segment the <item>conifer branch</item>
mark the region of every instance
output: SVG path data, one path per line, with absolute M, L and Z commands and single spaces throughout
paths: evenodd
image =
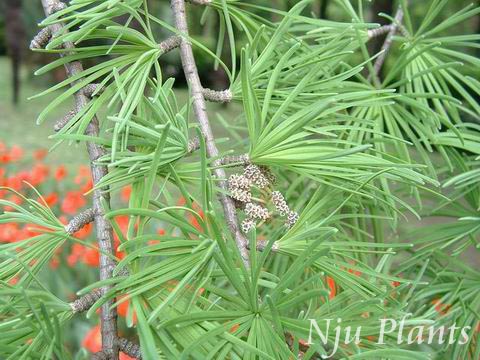
M 193 104 L 194 113 L 198 122 L 199 122 L 201 131 L 205 139 L 208 158 L 218 158 L 219 152 L 216 146 L 215 141 L 206 110 L 206 105 L 202 87 L 198 73 L 191 45 L 188 39 L 189 35 L 187 21 L 185 11 L 185 0 L 171 0 L 171 5 L 175 20 L 175 25 L 177 29 L 182 36 L 180 47 L 181 60 L 185 75 L 190 88 Z M 239 227 L 234 201 L 222 191 L 219 193 L 219 197 L 229 229 L 232 233 L 245 265 L 249 267 L 249 260 L 247 246 L 247 240 L 242 233 Z M 226 188 L 226 174 L 223 168 L 217 166 L 221 164 L 219 159 L 214 161 L 214 175 L 220 180 L 219 185 L 224 191 Z
M 54 131 L 57 132 L 58 132 L 64 128 L 77 113 L 77 111 L 75 110 L 70 110 L 67 114 L 62 117 L 61 119 L 57 120 L 53 127 Z
M 242 154 L 240 155 L 227 155 L 221 158 L 220 160 L 220 164 L 226 166 L 244 166 L 250 164 L 249 154 Z
M 71 219 L 70 221 L 65 227 L 66 232 L 71 235 L 78 231 L 88 224 L 94 221 L 95 215 L 95 211 L 92 207 L 80 213 Z
M 129 340 L 124 338 L 120 338 L 119 340 L 118 338 L 118 343 L 120 351 L 133 358 L 140 360 L 142 359 L 142 355 L 140 346 L 137 344 Z
M 97 300 L 101 298 L 102 294 L 101 290 L 99 289 L 94 289 L 89 293 L 79 298 L 70 304 L 70 308 L 71 307 L 74 314 L 84 312 L 90 309 Z
M 176 35 L 170 37 L 163 41 L 158 44 L 159 48 L 162 50 L 162 54 L 164 54 L 173 50 L 174 49 L 179 47 L 181 42 L 181 37 Z
M 386 56 L 390 49 L 393 42 L 393 38 L 398 28 L 402 21 L 403 17 L 403 11 L 400 5 L 396 13 L 394 18 L 394 22 L 390 26 L 390 28 L 383 45 L 381 49 L 382 53 L 378 56 L 374 64 L 374 73 L 377 79 L 379 78 L 381 69 L 384 63 Z
M 100 280 L 106 280 L 111 278 L 115 267 L 115 261 L 105 254 L 114 254 L 112 228 L 104 216 L 103 202 L 108 205 L 110 200 L 107 192 L 103 191 L 106 189 L 96 189 L 93 193 L 93 208 L 95 212 L 95 220 L 96 232 L 100 253 Z M 115 301 L 113 298 L 102 305 L 101 318 L 102 350 L 109 356 L 111 360 L 118 360 L 117 327 L 117 315 L 116 308 L 112 307 Z M 107 166 L 95 164 L 97 160 L 106 153 L 102 145 L 87 142 L 87 150 L 90 158 L 93 184 L 96 185 L 107 173 Z M 42 0 L 44 12 L 48 16 L 54 12 L 64 9 L 66 5 L 58 0 Z M 64 64 L 68 77 L 80 74 L 83 70 L 83 66 L 79 60 Z M 86 134 L 90 136 L 97 137 L 99 133 L 99 123 L 97 118 L 93 117 L 86 130 Z M 82 91 L 78 91 L 74 96 L 77 109 L 81 109 L 87 105 L 89 99 Z M 64 26 L 61 22 L 51 25 L 51 30 L 53 35 L 63 30 Z M 74 43 L 67 41 L 62 45 L 66 50 L 74 48 Z M 110 290 L 111 284 L 101 288 L 102 294 Z M 76 84 L 79 80 L 71 84 Z
M 86 97 L 91 98 L 95 95 L 98 94 L 102 93 L 104 89 L 103 88 L 101 85 L 102 84 L 94 83 L 93 84 L 89 84 L 85 86 L 82 90 L 83 93 Z
M 187 148 L 187 152 L 190 153 L 191 153 L 199 149 L 200 147 L 200 140 L 196 135 L 195 137 L 188 141 Z
M 50 40 L 52 36 L 52 32 L 50 27 L 45 27 L 38 32 L 32 40 L 29 47 L 31 50 L 44 48 L 48 43 Z
M 188 2 L 195 5 L 205 6 L 211 3 L 213 1 L 211 0 L 187 0 L 187 2 Z
M 369 29 L 367 32 L 368 39 L 373 39 L 371 38 L 377 37 L 383 35 L 387 33 L 392 29 L 392 25 L 390 24 L 386 25 L 384 25 L 374 29 Z
M 203 93 L 205 100 L 207 100 L 212 102 L 223 103 L 227 103 L 231 101 L 233 96 L 231 91 L 228 89 L 220 91 L 214 90 L 207 88 L 203 88 Z

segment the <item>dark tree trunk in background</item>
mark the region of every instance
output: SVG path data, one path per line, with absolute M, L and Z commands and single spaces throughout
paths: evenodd
M 319 10 L 319 18 L 322 19 L 327 19 L 328 15 L 327 11 L 329 3 L 329 0 L 321 0 L 321 2 Z
M 378 15 L 380 13 L 384 13 L 393 16 L 394 10 L 394 5 L 395 1 L 391 0 L 373 0 L 371 7 L 371 18 L 365 20 L 371 22 L 378 23 L 381 25 L 385 25 L 390 23 L 390 21 L 383 17 Z M 377 53 L 381 48 L 384 41 L 384 36 L 379 36 L 369 41 L 368 46 L 371 54 Z
M 20 66 L 22 58 L 22 53 L 25 46 L 25 30 L 22 18 L 22 0 L 6 0 L 5 22 L 6 26 L 6 42 L 8 55 L 10 56 L 12 67 L 12 85 L 13 101 L 16 105 L 18 103 L 20 87 Z

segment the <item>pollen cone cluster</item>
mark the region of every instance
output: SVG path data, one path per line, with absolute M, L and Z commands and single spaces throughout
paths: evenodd
M 275 177 L 268 168 L 249 163 L 245 166 L 243 174 L 232 174 L 228 180 L 228 189 L 230 193 L 230 197 L 234 199 L 237 207 L 243 210 L 246 216 L 241 225 L 243 232 L 247 233 L 256 227 L 258 222 L 264 222 L 269 220 L 273 216 L 268 208 L 263 205 L 256 202 L 252 196 L 252 189 L 255 187 L 262 190 L 272 188 L 276 181 Z M 298 219 L 298 214 L 290 209 L 282 194 L 278 191 L 271 191 L 271 203 L 273 203 L 275 210 L 283 217 L 285 217 L 285 225 L 289 228 L 293 226 Z

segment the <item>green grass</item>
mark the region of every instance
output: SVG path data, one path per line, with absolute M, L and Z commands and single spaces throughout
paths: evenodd
M 36 125 L 36 118 L 41 111 L 56 94 L 53 96 L 32 100 L 28 100 L 29 97 L 39 92 L 50 85 L 47 77 L 35 79 L 33 75 L 34 68 L 23 67 L 21 74 L 21 90 L 19 104 L 13 105 L 11 100 L 12 96 L 11 74 L 9 58 L 4 57 L 0 57 L 0 141 L 10 146 L 14 144 L 18 145 L 24 148 L 27 154 L 36 149 L 43 148 L 49 148 L 53 146 L 55 142 L 47 137 L 53 133 L 53 125 L 57 119 L 61 118 L 68 112 L 69 108 L 67 104 L 56 109 L 48 121 L 41 125 Z M 47 157 L 47 162 L 54 163 L 65 163 L 74 165 L 81 163 L 85 163 L 87 159 L 82 143 L 73 147 L 69 147 L 65 145 L 59 147 Z

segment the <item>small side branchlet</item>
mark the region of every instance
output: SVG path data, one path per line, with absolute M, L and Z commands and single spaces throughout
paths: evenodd
M 48 14 L 51 15 L 58 12 L 63 10 L 67 8 L 67 5 L 64 3 L 60 1 L 56 2 L 48 8 Z
M 91 98 L 102 93 L 104 90 L 104 89 L 101 84 L 96 83 L 92 83 L 87 85 L 82 89 L 83 93 L 86 97 Z
M 94 289 L 94 290 L 87 294 L 79 298 L 70 304 L 70 308 L 71 306 L 73 314 L 84 312 L 91 308 L 96 301 L 102 296 L 102 293 L 100 289 Z
M 74 118 L 77 113 L 77 111 L 75 110 L 70 110 L 64 117 L 60 119 L 55 123 L 53 128 L 55 132 L 59 132 L 61 130 L 69 123 L 72 118 Z
M 213 0 L 187 0 L 187 2 L 191 3 L 191 4 L 203 6 L 209 5 L 212 1 Z
M 73 218 L 70 221 L 65 227 L 66 232 L 70 235 L 73 234 L 81 229 L 88 224 L 94 221 L 95 215 L 95 210 L 92 208 L 90 208 L 86 210 L 77 215 Z
M 240 155 L 227 155 L 221 158 L 220 160 L 220 164 L 226 166 L 232 165 L 241 166 L 245 166 L 249 164 L 250 160 L 248 154 L 244 154 Z
M 166 39 L 158 44 L 158 46 L 162 52 L 162 54 L 168 53 L 174 49 L 179 47 L 181 43 L 181 37 L 177 35 L 175 35 Z
M 200 140 L 198 136 L 196 136 L 194 137 L 188 141 L 187 146 L 187 151 L 188 153 L 192 153 L 200 148 Z
M 228 89 L 220 91 L 214 90 L 207 88 L 203 88 L 203 95 L 205 99 L 211 102 L 222 103 L 227 103 L 231 101 L 233 97 L 232 91 Z
M 370 39 L 380 36 L 381 36 L 387 33 L 391 30 L 392 26 L 391 24 L 387 24 L 389 25 L 384 25 L 374 29 L 371 29 L 367 30 L 367 34 L 369 40 Z
M 31 50 L 44 48 L 49 42 L 52 36 L 52 32 L 50 27 L 45 27 L 38 32 L 32 40 L 30 44 L 30 48 Z
M 142 360 L 142 355 L 140 346 L 137 344 L 129 340 L 124 338 L 120 338 L 119 340 L 118 338 L 118 344 L 120 351 L 121 351 L 127 355 L 138 360 Z

